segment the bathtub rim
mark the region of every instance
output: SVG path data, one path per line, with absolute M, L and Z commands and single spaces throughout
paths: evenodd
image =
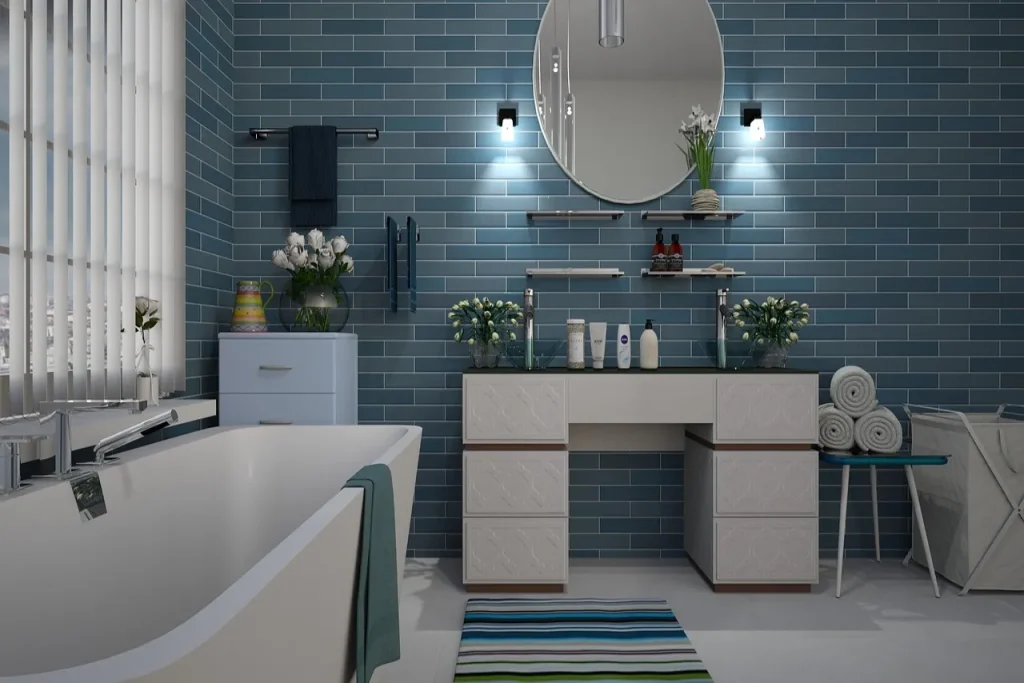
M 0 683 L 87 683 L 95 681 L 120 682 L 147 676 L 166 668 L 202 646 L 244 610 L 287 566 L 311 542 L 351 503 L 362 504 L 363 490 L 342 488 L 338 492 L 214 599 L 194 615 L 171 630 L 146 643 L 109 657 L 69 668 L 9 676 L 0 676 Z M 264 426 L 228 426 L 208 429 L 138 449 L 110 468 L 169 450 L 222 433 L 241 430 L 268 429 Z M 371 463 L 389 464 L 414 442 L 422 438 L 422 427 L 410 425 L 345 425 L 337 428 L 369 428 L 403 430 L 403 434 Z M 275 429 L 303 429 L 303 426 L 283 426 Z

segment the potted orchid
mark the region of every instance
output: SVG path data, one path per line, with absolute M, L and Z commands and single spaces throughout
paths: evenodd
M 271 260 L 273 265 L 291 273 L 291 280 L 285 289 L 286 295 L 301 306 L 296 316 L 296 324 L 311 331 L 324 332 L 329 330 L 329 310 L 336 307 L 345 294 L 338 277 L 354 270 L 354 260 L 347 252 L 350 245 L 342 235 L 328 240 L 320 230 L 312 229 L 306 236 L 293 232 L 286 239 L 286 249 L 274 251 Z
M 520 305 L 500 300 L 493 302 L 485 297 L 461 301 L 452 306 L 448 316 L 455 331 L 453 339 L 457 342 L 465 342 L 469 345 L 474 367 L 495 367 L 500 357 L 501 344 L 507 340 L 515 340 L 516 336 L 512 329 L 520 323 L 523 317 Z
M 142 344 L 136 355 L 136 399 L 147 400 L 157 404 L 159 400 L 159 387 L 158 376 L 152 371 L 150 359 L 150 352 L 155 350 L 147 336 L 147 332 L 151 332 L 160 321 L 157 315 L 159 311 L 159 301 L 142 296 L 137 296 L 135 300 L 135 331 L 141 335 Z
M 685 148 L 679 145 L 686 155 L 689 164 L 696 169 L 700 189 L 692 196 L 691 205 L 695 211 L 717 211 L 721 205 L 717 192 L 710 187 L 715 155 L 715 136 L 717 124 L 713 117 L 702 110 L 701 105 L 693 106 L 688 120 L 682 122 L 679 131 L 683 136 L 687 144 Z
M 769 296 L 763 303 L 758 304 L 746 299 L 735 305 L 732 314 L 736 325 L 744 330 L 743 339 L 754 343 L 753 351 L 759 367 L 785 367 L 788 357 L 788 348 L 799 340 L 798 330 L 807 325 L 809 318 L 809 307 L 806 303 Z

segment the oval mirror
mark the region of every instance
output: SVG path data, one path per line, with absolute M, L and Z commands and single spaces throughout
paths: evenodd
M 724 56 L 718 27 L 708 0 L 549 0 L 537 37 L 534 59 L 534 92 L 539 123 L 550 151 L 567 174 L 584 190 L 604 200 L 627 205 L 654 200 L 676 188 L 692 171 L 684 152 L 685 142 L 678 128 L 697 104 L 716 121 L 721 112 L 724 86 Z

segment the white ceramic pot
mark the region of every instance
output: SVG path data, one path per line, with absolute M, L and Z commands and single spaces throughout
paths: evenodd
M 150 376 L 137 376 L 136 381 L 136 398 L 140 400 L 146 400 L 155 405 L 159 405 L 159 377 L 155 375 Z

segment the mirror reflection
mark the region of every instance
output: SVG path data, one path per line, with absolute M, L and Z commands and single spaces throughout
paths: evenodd
M 719 31 L 708 0 L 550 0 L 538 33 L 534 58 L 534 92 L 540 126 L 552 154 L 570 177 L 586 191 L 602 199 L 625 204 L 641 203 L 660 197 L 680 184 L 691 171 L 679 127 L 697 104 L 716 120 L 721 112 L 724 83 L 724 61 Z

